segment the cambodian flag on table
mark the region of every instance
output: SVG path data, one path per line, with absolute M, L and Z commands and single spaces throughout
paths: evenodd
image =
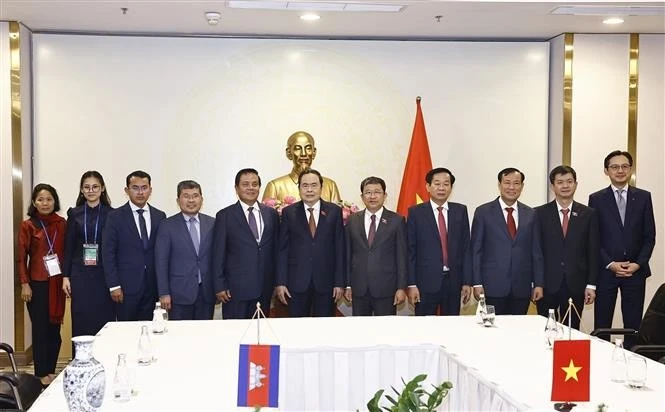
M 238 395 L 237 406 L 242 407 L 254 407 L 258 406 L 265 407 L 278 407 L 280 345 L 240 345 L 239 354 L 238 389 Z

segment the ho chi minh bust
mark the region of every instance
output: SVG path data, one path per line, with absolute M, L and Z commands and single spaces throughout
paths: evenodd
M 293 162 L 293 167 L 290 173 L 270 181 L 266 186 L 262 200 L 273 198 L 283 202 L 285 196 L 292 196 L 296 199 L 300 198 L 299 191 L 297 183 L 300 172 L 311 167 L 313 161 L 316 155 L 316 149 L 314 139 L 309 133 L 303 131 L 299 131 L 292 134 L 287 140 L 286 157 Z M 323 177 L 323 184 L 321 196 L 323 200 L 335 202 L 341 199 L 338 188 L 335 182 L 331 178 Z

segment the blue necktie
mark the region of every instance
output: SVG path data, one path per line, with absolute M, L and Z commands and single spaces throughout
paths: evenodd
M 253 213 L 254 208 L 249 206 L 248 211 L 248 221 L 249 227 L 254 237 L 257 241 L 258 243 L 259 239 L 259 234 L 256 219 Z
M 617 205 L 619 212 L 622 224 L 625 224 L 626 202 L 624 198 L 623 195 L 624 190 L 622 189 L 620 190 L 616 190 L 617 198 Z
M 199 255 L 200 243 L 199 234 L 196 226 L 197 220 L 195 217 L 190 217 L 188 221 L 189 223 L 189 230 L 190 236 L 194 246 L 197 256 Z M 198 283 L 200 284 L 202 282 L 200 268 L 197 275 L 198 277 Z M 198 266 L 198 261 L 197 264 Z
M 144 250 L 147 250 L 148 248 L 149 239 L 147 229 L 146 221 L 143 215 L 145 211 L 144 209 L 138 209 L 137 212 L 139 215 L 139 219 L 140 235 L 142 242 Z

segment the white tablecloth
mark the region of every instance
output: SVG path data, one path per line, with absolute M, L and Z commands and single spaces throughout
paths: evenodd
M 420 373 L 428 374 L 428 384 L 451 380 L 454 386 L 443 409 L 483 411 L 552 410 L 550 399 L 552 353 L 544 347 L 543 334 L 544 318 L 537 316 L 498 316 L 495 328 L 482 328 L 473 317 L 397 317 L 376 318 L 269 319 L 261 332 L 262 343 L 277 343 L 281 345 L 280 385 L 279 396 L 280 409 L 295 411 L 331 410 L 365 410 L 365 404 L 379 388 L 402 387 L 401 378 L 408 380 Z M 141 322 L 112 323 L 102 330 L 95 344 L 95 356 L 106 368 L 107 380 L 106 397 L 101 410 L 213 410 L 236 410 L 238 343 L 251 343 L 256 339 L 256 327 L 248 321 L 216 321 L 170 322 L 167 335 L 153 337 L 158 361 L 151 366 L 132 366 L 138 393 L 127 403 L 117 403 L 112 396 L 112 385 L 117 353 L 128 352 L 130 364 L 134 363 Z M 591 351 L 591 403 L 582 403 L 573 411 L 592 410 L 600 401 L 608 404 L 611 411 L 665 411 L 665 366 L 649 360 L 647 388 L 638 391 L 610 381 L 608 375 L 612 345 L 592 338 Z M 34 404 L 30 411 L 67 411 L 60 375 Z M 575 331 L 573 337 L 590 338 Z

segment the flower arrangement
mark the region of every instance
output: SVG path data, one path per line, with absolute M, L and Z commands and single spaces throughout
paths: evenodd
M 337 205 L 342 208 L 343 224 L 346 225 L 349 217 L 350 215 L 359 211 L 360 210 L 358 206 L 351 202 L 346 201 L 342 200 L 340 200 L 336 202 Z
M 297 201 L 295 197 L 290 195 L 284 197 L 283 201 L 274 198 L 270 198 L 266 199 L 261 203 L 276 210 L 281 217 L 282 208 L 289 206 Z

